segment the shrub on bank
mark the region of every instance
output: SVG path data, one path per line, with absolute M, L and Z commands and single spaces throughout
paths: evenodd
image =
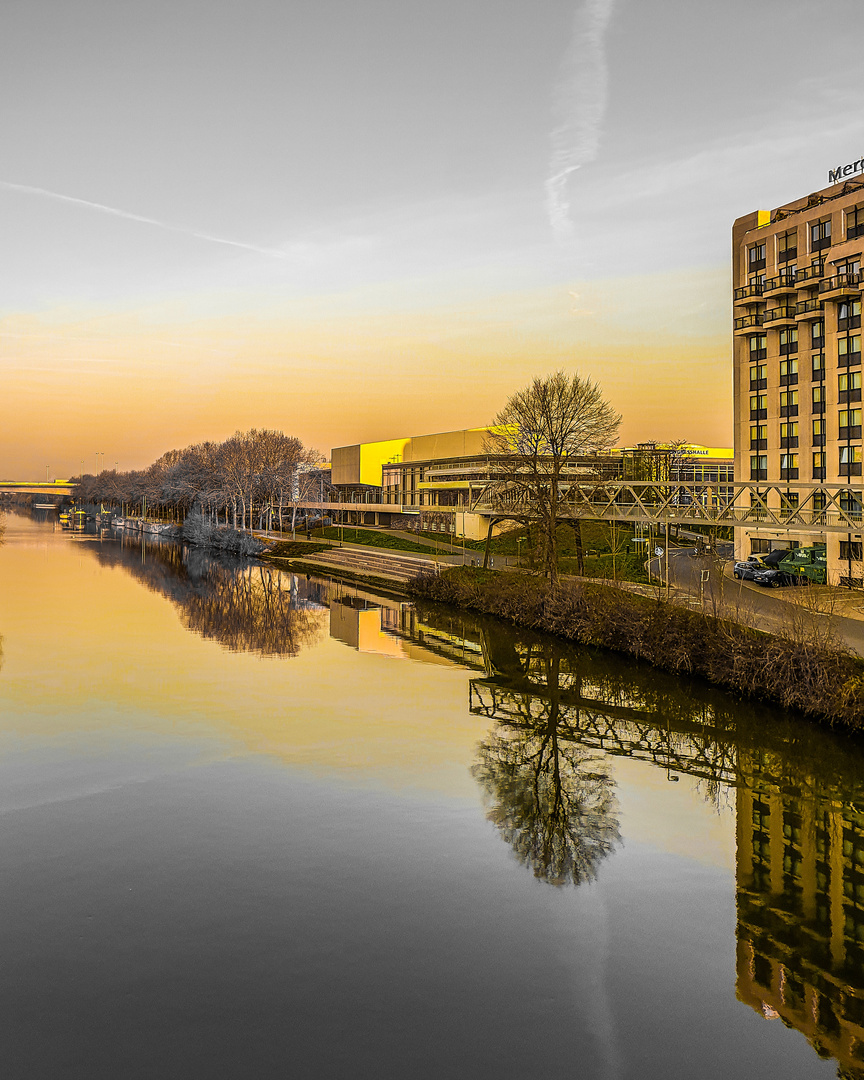
M 472 567 L 456 567 L 437 576 L 421 576 L 412 582 L 411 591 L 416 597 L 460 606 L 583 644 L 603 647 L 647 661 L 661 669 L 700 676 L 715 685 L 753 697 L 768 700 L 821 720 L 861 728 L 864 724 L 864 663 L 841 649 L 826 643 L 824 635 L 809 631 L 802 620 L 791 620 L 787 635 L 769 635 L 741 625 L 619 589 L 590 582 L 567 582 L 552 588 L 545 580 L 521 574 L 495 573 Z
M 187 516 L 181 530 L 182 539 L 188 543 L 206 548 L 209 550 L 243 556 L 254 556 L 263 551 L 265 545 L 261 541 L 247 533 L 228 527 L 216 526 L 205 521 L 199 513 L 192 513 Z

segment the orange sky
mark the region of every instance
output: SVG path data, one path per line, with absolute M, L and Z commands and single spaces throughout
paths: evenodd
M 731 360 L 722 317 L 705 319 L 700 307 L 708 295 L 724 313 L 725 272 L 704 271 L 698 274 L 666 274 L 640 280 L 618 279 L 495 295 L 476 295 L 465 305 L 401 303 L 398 310 L 381 292 L 321 297 L 269 310 L 260 306 L 226 316 L 169 303 L 117 314 L 63 310 L 2 318 L 0 335 L 18 361 L 4 381 L 0 461 L 8 478 L 40 477 L 47 463 L 52 477 L 96 469 L 96 451 L 104 451 L 106 467 L 139 468 L 169 449 L 200 440 L 223 438 L 239 427 L 275 427 L 291 432 L 327 454 L 334 445 L 487 424 L 510 394 L 536 374 L 564 367 L 594 377 L 623 416 L 622 441 L 681 438 L 711 446 L 731 443 Z M 667 312 L 673 296 L 677 315 L 673 324 Z M 617 304 L 623 295 L 629 300 L 624 311 Z
M 333 20 L 326 4 L 224 3 L 209 8 L 205 34 L 194 4 L 163 5 L 158 11 L 89 0 L 90 33 L 82 37 L 78 5 L 12 4 L 0 48 L 4 142 L 0 187 L 0 478 L 32 479 L 94 470 L 97 452 L 123 469 L 145 466 L 165 451 L 253 426 L 279 428 L 326 453 L 335 445 L 483 425 L 530 379 L 560 367 L 595 378 L 623 417 L 622 441 L 680 438 L 712 446 L 731 443 L 730 230 L 735 218 L 822 188 L 829 169 L 859 156 L 862 128 L 858 86 L 861 0 L 766 0 L 538 1 L 506 6 L 490 21 L 488 4 L 448 0 L 420 9 L 386 2 L 358 7 Z M 832 41 L 790 72 L 788 57 L 800 53 L 802 26 Z

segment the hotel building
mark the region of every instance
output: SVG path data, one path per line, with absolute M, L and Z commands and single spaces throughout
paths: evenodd
M 862 499 L 861 306 L 861 256 L 864 245 L 864 181 L 860 176 L 842 181 L 842 173 L 853 174 L 853 166 L 832 171 L 841 181 L 770 211 L 756 211 L 735 221 L 732 231 L 735 453 L 735 480 L 783 483 L 779 504 L 793 515 L 798 506 L 818 511 L 827 505 L 819 483 L 848 485 L 848 492 L 840 496 L 840 508 L 860 515 Z M 862 576 L 861 535 L 832 532 L 790 533 L 754 527 L 736 529 L 737 558 L 795 544 L 827 543 L 829 581 L 860 585 Z

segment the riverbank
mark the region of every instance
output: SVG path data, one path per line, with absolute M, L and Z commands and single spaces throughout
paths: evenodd
M 439 574 L 419 576 L 407 586 L 413 598 L 435 601 L 493 616 L 581 644 L 605 648 L 646 661 L 659 668 L 679 674 L 696 675 L 725 690 L 792 709 L 812 719 L 857 730 L 864 728 L 864 662 L 842 650 L 818 621 L 792 617 L 783 634 L 771 634 L 599 582 L 565 582 L 552 589 L 544 580 L 522 574 L 485 572 L 477 568 L 454 567 Z

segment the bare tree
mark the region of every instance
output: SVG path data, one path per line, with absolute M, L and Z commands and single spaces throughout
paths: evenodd
M 497 478 L 491 486 L 492 506 L 515 519 L 537 523 L 541 537 L 543 569 L 551 582 L 557 578 L 557 529 L 562 520 L 568 520 L 576 534 L 580 574 L 584 571 L 579 523 L 568 501 L 568 491 L 574 481 L 597 474 L 589 459 L 608 450 L 617 440 L 621 417 L 604 399 L 598 385 L 590 379 L 560 371 L 548 376 L 535 378 L 529 386 L 513 395 L 495 418 L 486 443 L 487 451 L 495 456 Z

